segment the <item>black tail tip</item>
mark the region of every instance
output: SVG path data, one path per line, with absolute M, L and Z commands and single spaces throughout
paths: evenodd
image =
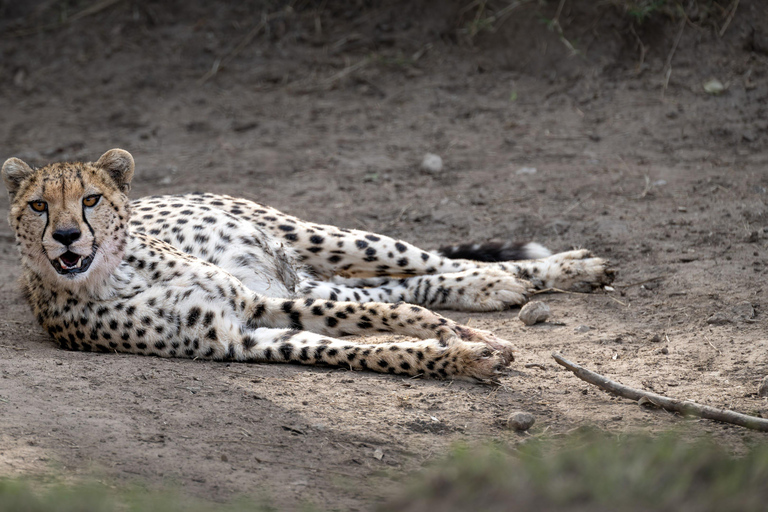
M 538 243 L 530 242 L 490 241 L 490 242 L 470 244 L 472 243 L 441 247 L 437 252 L 442 256 L 452 259 L 464 259 L 483 262 L 497 262 L 545 258 L 553 253 Z

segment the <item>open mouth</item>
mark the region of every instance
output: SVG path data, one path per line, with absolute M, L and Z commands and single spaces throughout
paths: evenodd
M 83 256 L 70 251 L 68 251 L 57 258 L 51 261 L 52 265 L 59 274 L 65 275 L 81 273 L 86 271 L 89 267 L 93 259 L 94 254 Z

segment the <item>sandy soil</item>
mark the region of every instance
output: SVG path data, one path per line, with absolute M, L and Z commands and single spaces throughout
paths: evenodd
M 560 20 L 570 41 L 583 53 L 575 58 L 532 9 L 523 9 L 496 32 L 467 39 L 457 6 L 446 2 L 369 6 L 363 13 L 345 4 L 285 12 L 276 2 L 242 6 L 188 2 L 118 2 L 98 12 L 63 23 L 88 3 L 41 2 L 36 9 L 0 1 L 0 157 L 17 156 L 35 164 L 64 159 L 95 159 L 112 146 L 130 150 L 138 163 L 132 195 L 205 190 L 244 196 L 316 221 L 385 233 L 431 248 L 447 242 L 492 239 L 534 239 L 557 251 L 584 246 L 611 260 L 619 272 L 614 293 L 542 295 L 554 312 L 548 323 L 526 328 L 516 318 L 517 310 L 488 314 L 446 313 L 456 320 L 493 331 L 517 344 L 521 355 L 499 388 L 298 366 L 232 364 L 63 352 L 39 329 L 13 282 L 21 269 L 9 226 L 0 227 L 0 475 L 62 473 L 76 477 L 179 485 L 201 497 L 222 501 L 240 494 L 265 495 L 285 509 L 309 502 L 332 508 L 364 510 L 393 492 L 408 473 L 437 458 L 456 440 L 497 440 L 514 445 L 534 436 L 557 437 L 581 426 L 595 426 L 612 432 L 678 430 L 693 437 L 710 435 L 736 452 L 766 435 L 709 421 L 684 418 L 606 395 L 558 368 L 548 355 L 553 350 L 629 385 L 768 417 L 768 401 L 756 395 L 757 382 L 768 373 L 766 306 L 768 263 L 768 115 L 768 8 L 761 2 L 743 0 L 722 38 L 694 19 L 680 31 L 679 22 L 656 21 L 629 30 L 628 19 L 615 11 L 578 11 L 567 3 Z M 503 421 L 515 409 L 533 413 L 537 422 L 528 434 L 509 431 Z M 441 154 L 446 168 L 432 175 L 418 169 L 425 152 Z M 713 77 L 728 85 L 723 95 L 708 95 L 701 85 Z M 263 11 L 272 14 L 263 29 L 249 38 Z M 223 64 L 215 75 L 203 80 L 218 59 Z M 638 39 L 648 48 L 641 67 Z M 7 212 L 8 200 L 2 193 L 0 212 Z

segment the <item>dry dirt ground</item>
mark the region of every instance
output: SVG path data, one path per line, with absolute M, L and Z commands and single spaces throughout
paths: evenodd
M 60 474 L 111 481 L 179 485 L 192 494 L 217 501 L 243 494 L 268 496 L 283 509 L 309 502 L 328 508 L 365 510 L 397 489 L 408 473 L 443 455 L 453 442 L 495 440 L 514 445 L 534 436 L 557 437 L 581 426 L 595 426 L 611 432 L 678 430 L 691 437 L 710 435 L 736 452 L 766 435 L 646 408 L 596 390 L 556 366 L 549 356 L 553 350 L 626 384 L 768 418 L 768 401 L 756 395 L 757 382 L 768 373 L 766 306 L 768 263 L 768 7 L 759 0 L 743 1 L 719 38 L 726 16 L 716 15 L 717 28 L 703 21 L 654 19 L 638 25 L 617 9 L 580 10 L 567 1 L 558 21 L 580 54 L 575 57 L 541 19 L 553 16 L 554 5 L 524 7 L 497 31 L 469 38 L 473 17 L 449 2 L 387 4 L 309 3 L 284 12 L 279 3 L 117 1 L 79 17 L 89 2 L 0 3 L 0 157 L 17 156 L 35 164 L 64 159 L 95 159 L 112 146 L 130 150 L 138 163 L 132 196 L 205 190 L 247 197 L 314 221 L 380 232 L 431 248 L 446 242 L 492 239 L 534 239 L 557 251 L 584 246 L 611 260 L 619 272 L 614 292 L 540 295 L 554 311 L 548 323 L 526 328 L 516 318 L 517 310 L 486 314 L 445 313 L 456 320 L 493 331 L 517 344 L 521 355 L 499 388 L 300 366 L 230 364 L 62 351 L 39 329 L 15 285 L 20 266 L 9 226 L 0 226 L 0 475 Z M 537 422 L 527 434 L 506 430 L 503 420 L 515 409 L 533 413 Z M 427 151 L 441 155 L 446 165 L 438 174 L 420 171 L 419 163 Z M 708 95 L 701 85 L 715 77 L 728 87 L 721 95 Z M 8 199 L 2 193 L 0 212 L 8 212 Z

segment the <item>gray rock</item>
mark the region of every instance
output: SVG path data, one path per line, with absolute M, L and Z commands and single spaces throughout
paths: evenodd
M 591 329 L 589 326 L 585 325 L 580 325 L 574 329 L 574 332 L 579 333 L 585 333 L 591 330 Z
M 711 325 L 724 325 L 729 324 L 733 322 L 732 318 L 727 314 L 721 311 L 715 313 L 706 320 L 707 323 Z
M 751 320 L 755 317 L 755 311 L 750 301 L 743 301 L 733 306 L 732 311 L 736 320 L 742 321 L 746 321 Z
M 763 397 L 768 397 L 768 376 L 767 376 L 762 379 L 761 383 L 758 388 L 758 396 Z
M 520 411 L 517 411 L 510 414 L 510 415 L 507 419 L 506 424 L 508 428 L 513 429 L 517 431 L 525 431 L 529 429 L 535 423 L 535 419 L 533 415 L 529 413 Z
M 537 323 L 546 321 L 550 315 L 550 309 L 548 305 L 540 301 L 532 301 L 524 305 L 519 312 L 518 317 L 524 324 L 529 326 Z

